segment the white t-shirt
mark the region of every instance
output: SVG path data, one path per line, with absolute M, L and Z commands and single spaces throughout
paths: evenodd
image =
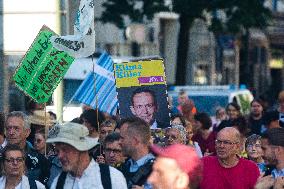
M 29 180 L 28 182 L 28 177 L 24 175 L 23 174 L 21 182 L 14 188 L 17 189 L 30 189 Z M 0 189 L 4 189 L 5 187 L 6 181 L 6 177 L 4 176 L 3 175 L 0 179 Z M 45 186 L 41 183 L 39 181 L 35 181 L 37 186 L 37 189 L 45 189 Z
M 89 165 L 84 171 L 81 177 L 80 178 L 74 177 L 70 174 L 68 173 L 65 180 L 64 189 L 104 189 L 101 181 L 101 177 L 99 165 L 92 159 Z M 111 179 L 112 189 L 127 189 L 127 186 L 126 181 L 122 173 L 116 169 L 112 167 L 110 167 L 110 177 Z M 57 176 L 52 183 L 51 188 L 52 189 L 56 189 L 56 187 L 59 176 Z

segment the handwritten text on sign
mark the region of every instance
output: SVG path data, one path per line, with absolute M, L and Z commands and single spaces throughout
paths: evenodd
M 49 40 L 52 35 L 56 34 L 47 27 L 43 26 L 33 43 L 24 57 L 21 63 L 18 67 L 13 77 L 16 85 L 28 95 L 36 101 L 36 102 L 41 103 L 47 102 L 48 100 L 59 83 L 63 78 L 66 72 L 74 60 L 74 58 L 70 56 L 66 53 L 58 50 L 54 48 Z

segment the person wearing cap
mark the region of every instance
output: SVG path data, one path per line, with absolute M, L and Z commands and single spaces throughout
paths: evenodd
M 143 120 L 135 117 L 136 118 L 130 118 L 121 120 L 121 125 L 120 132 L 121 140 L 122 152 L 124 156 L 129 157 L 122 166 L 122 171 L 127 181 L 128 189 L 135 188 L 144 187 L 144 189 L 148 189 L 152 187 L 146 182 L 147 178 L 150 174 L 151 170 L 155 157 L 150 151 L 149 149 L 151 136 L 149 124 Z
M 271 175 L 266 175 L 258 180 L 257 186 L 256 189 L 271 188 L 284 188 L 284 128 L 275 128 L 268 130 L 262 137 L 262 141 L 263 157 L 266 163 L 269 165 L 275 166 L 275 168 L 271 171 Z
M 202 164 L 194 148 L 181 144 L 174 144 L 167 147 L 163 148 L 156 146 L 155 145 L 151 147 L 152 151 L 158 156 L 153 166 L 153 170 L 148 178 L 148 182 L 156 189 L 193 189 L 197 188 L 201 179 L 202 175 Z
M 53 126 L 56 122 L 56 121 L 52 119 L 49 113 L 44 111 L 45 110 L 34 110 L 30 116 L 29 114 L 30 128 L 31 131 L 29 137 L 26 139 L 32 144 L 34 144 L 35 139 L 35 135 L 38 131 L 43 130 L 45 130 L 45 126 L 47 126 L 49 128 Z
M 6 118 L 5 126 L 5 130 L 6 138 L 8 142 L 8 144 L 12 144 L 17 145 L 23 150 L 24 150 L 26 156 L 25 159 L 26 169 L 27 167 L 26 175 L 30 178 L 34 180 L 38 180 L 39 181 L 45 185 L 47 184 L 50 173 L 49 168 L 50 170 L 50 166 L 49 162 L 45 156 L 39 153 L 32 147 L 30 143 L 28 143 L 27 138 L 30 134 L 31 130 L 30 129 L 30 123 L 29 118 L 27 115 L 20 111 L 13 111 L 8 114 Z
M 89 134 L 88 129 L 84 126 L 80 124 L 69 122 L 62 125 L 57 125 L 50 131 L 48 136 L 47 143 L 55 143 L 55 147 L 57 152 L 57 155 L 62 165 L 63 172 L 58 176 L 54 180 L 51 185 L 51 189 L 56 189 L 60 188 L 64 189 L 95 188 L 101 189 L 105 188 L 120 189 L 125 189 L 127 188 L 125 179 L 121 172 L 114 168 L 109 166 L 107 166 L 108 171 L 103 172 L 106 174 L 101 173 L 104 171 L 104 167 L 95 162 L 95 160 L 90 157 L 88 151 L 96 145 L 98 144 L 98 140 L 88 136 Z M 106 181 L 106 177 L 111 180 Z
M 226 127 L 218 132 L 217 137 L 215 142 L 216 152 L 217 156 L 207 156 L 202 158 L 203 166 L 204 166 L 203 173 L 203 178 L 200 185 L 200 189 L 250 189 L 254 188 L 256 182 L 260 174 L 259 170 L 256 164 L 249 160 L 244 159 L 239 157 L 238 154 L 240 150 L 240 135 L 239 131 L 235 128 L 231 127 Z

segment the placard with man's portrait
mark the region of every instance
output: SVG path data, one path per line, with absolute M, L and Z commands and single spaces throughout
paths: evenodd
M 149 60 L 145 61 L 129 62 L 114 65 L 114 69 L 119 103 L 120 115 L 122 118 L 126 118 L 135 116 L 140 118 L 149 123 L 151 129 L 164 128 L 169 126 L 170 124 L 169 110 L 168 105 L 166 87 L 166 83 L 164 70 L 164 66 L 162 60 Z

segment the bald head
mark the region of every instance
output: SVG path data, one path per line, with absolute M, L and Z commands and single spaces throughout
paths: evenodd
M 216 151 L 217 156 L 221 163 L 222 162 L 230 162 L 228 163 L 224 163 L 224 166 L 228 166 L 232 165 L 232 166 L 238 161 L 238 157 L 237 159 L 236 156 L 240 151 L 240 146 L 241 136 L 239 132 L 236 128 L 231 127 L 227 127 L 218 132 L 215 145 Z M 222 163 L 221 164 L 223 167 Z
M 218 132 L 217 137 L 220 135 L 225 135 L 229 137 L 232 141 L 240 142 L 241 138 L 240 132 L 235 128 L 233 127 L 226 127 L 224 128 Z

